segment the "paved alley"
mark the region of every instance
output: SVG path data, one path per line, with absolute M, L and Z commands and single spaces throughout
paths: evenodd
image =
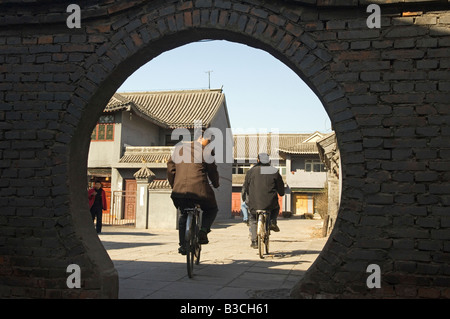
M 178 255 L 178 230 L 142 230 L 124 227 L 105 227 L 100 237 L 119 274 L 119 298 L 135 299 L 146 298 L 152 299 L 165 298 L 191 298 L 212 299 L 229 298 L 237 299 L 260 298 L 288 298 L 290 290 L 315 260 L 325 244 L 327 238 L 316 238 L 321 228 L 322 220 L 309 220 L 294 218 L 287 219 L 279 218 L 280 233 L 271 233 L 270 254 L 263 259 L 259 258 L 257 250 L 250 248 L 248 227 L 239 220 L 222 221 L 215 223 L 209 237 L 209 245 L 202 245 L 201 264 L 194 267 L 194 276 L 191 280 L 187 275 L 185 256 Z

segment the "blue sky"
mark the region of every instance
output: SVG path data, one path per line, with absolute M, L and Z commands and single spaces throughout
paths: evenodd
M 189 44 L 164 53 L 150 61 L 135 72 L 123 83 L 117 92 L 199 89 L 208 89 L 208 75 L 206 71 L 212 70 L 211 77 L 211 89 L 223 87 L 226 99 L 232 129 L 255 128 L 270 131 L 275 128 L 281 133 L 305 133 L 317 131 L 330 132 L 331 128 L 330 120 L 318 98 L 306 84 L 289 68 L 272 56 L 264 51 L 252 48 L 245 45 L 224 41 L 208 41 Z

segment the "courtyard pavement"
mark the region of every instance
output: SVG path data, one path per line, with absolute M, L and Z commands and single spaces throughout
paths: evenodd
M 316 238 L 321 228 L 322 220 L 310 220 L 295 218 L 279 218 L 280 232 L 271 234 L 270 254 L 263 259 L 259 258 L 257 250 L 250 248 L 248 227 L 239 220 L 228 220 L 215 223 L 209 236 L 209 244 L 202 246 L 201 260 L 200 265 L 194 267 L 194 276 L 191 280 L 187 275 L 186 264 L 186 257 L 178 254 L 178 230 L 143 230 L 126 227 L 104 226 L 100 238 L 119 274 L 119 298 L 134 299 L 158 299 L 162 298 L 191 299 L 214 299 L 289 298 L 290 290 L 315 260 L 325 244 L 327 238 Z

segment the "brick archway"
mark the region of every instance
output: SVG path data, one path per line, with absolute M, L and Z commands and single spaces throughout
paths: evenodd
M 208 9 L 200 9 L 188 4 L 179 6 L 179 12 L 174 12 L 166 16 L 161 16 L 150 26 L 142 23 L 132 31 L 123 35 L 116 43 L 109 43 L 104 54 L 92 63 L 92 67 L 101 66 L 112 57 L 120 57 L 116 63 L 116 69 L 99 81 L 97 89 L 87 104 L 86 109 L 82 116 L 73 140 L 71 158 L 76 157 L 73 174 L 70 174 L 70 191 L 74 203 L 80 203 L 79 212 L 83 202 L 78 191 L 84 184 L 83 173 L 86 169 L 78 164 L 87 156 L 89 137 L 96 117 L 91 114 L 101 112 L 112 95 L 128 76 L 141 66 L 163 52 L 188 43 L 206 39 L 225 40 L 245 44 L 268 52 L 288 66 L 302 78 L 319 97 L 324 104 L 334 126 L 345 120 L 347 126 L 337 130 L 337 136 L 348 131 L 357 132 L 360 137 L 359 128 L 351 111 L 343 89 L 330 75 L 330 64 L 332 57 L 323 46 L 321 46 L 305 32 L 301 26 L 286 22 L 287 20 L 269 10 L 259 7 L 255 9 L 250 6 L 239 8 L 244 11 L 239 14 L 233 9 L 231 3 L 220 8 Z M 175 6 L 170 5 L 156 9 L 160 12 L 172 12 Z M 89 75 L 81 81 L 93 82 Z M 127 24 L 121 27 L 126 30 L 132 28 Z M 361 143 L 362 139 L 358 138 L 356 143 Z M 144 14 L 140 21 L 147 19 Z M 343 163 L 347 155 L 343 154 Z M 336 227 L 339 228 L 339 220 Z
M 35 150 L 36 161 L 8 158 L 35 178 L 33 186 L 25 185 L 18 172 L 3 169 L 22 191 L 26 200 L 5 199 L 12 207 L 0 223 L 6 230 L 4 256 L 0 260 L 0 273 L 3 283 L 1 295 L 47 297 L 117 297 L 117 273 L 91 227 L 84 188 L 90 134 L 104 106 L 123 81 L 139 67 L 164 51 L 201 39 L 223 39 L 241 43 L 265 50 L 296 72 L 320 98 L 331 120 L 340 145 L 344 178 L 340 213 L 333 232 L 322 253 L 291 294 L 295 297 L 343 297 L 348 296 L 383 297 L 449 297 L 448 244 L 449 219 L 444 213 L 449 207 L 448 178 L 448 112 L 445 108 L 449 87 L 436 82 L 448 79 L 448 40 L 450 33 L 448 11 L 424 12 L 409 20 L 394 14 L 383 16 L 382 24 L 386 29 L 366 29 L 364 7 L 336 9 L 266 1 L 197 0 L 197 1 L 134 2 L 118 1 L 113 5 L 98 0 L 99 6 L 88 7 L 81 31 L 66 29 L 63 18 L 54 18 L 55 28 L 34 33 L 32 27 L 16 36 L 7 33 L 3 36 L 12 56 L 0 71 L 27 77 L 29 83 L 14 85 L 14 75 L 1 88 L 4 99 L 3 108 L 11 113 L 2 127 L 6 136 L 23 138 L 12 147 L 26 151 Z M 71 263 L 79 263 L 83 271 L 83 289 L 71 290 L 66 288 L 66 266 Z M 366 285 L 367 265 L 377 263 L 382 271 L 382 289 L 369 289 Z M 37 144 L 26 140 L 33 135 L 12 123 L 30 123 L 37 118 L 35 128 L 40 130 Z M 13 238 L 22 233 L 33 234 L 36 241 L 23 239 L 24 248 L 16 250 Z M 3 93 L 10 88 L 25 94 L 19 99 L 13 94 Z M 46 19 L 35 13 L 29 20 L 37 22 Z M 33 59 L 21 58 L 18 68 L 16 56 L 31 54 Z M 5 10 L 14 22 L 14 9 Z M 48 172 L 42 169 L 43 163 L 51 167 Z M 26 100 L 37 101 L 27 108 Z M 388 12 L 402 12 L 393 6 Z M 26 116 L 15 117 L 21 109 Z M 26 190 L 28 186 L 33 188 L 31 195 Z M 38 190 L 45 185 L 50 191 Z M 38 182 L 38 176 L 44 176 L 42 183 Z M 411 65 L 418 72 L 410 72 Z

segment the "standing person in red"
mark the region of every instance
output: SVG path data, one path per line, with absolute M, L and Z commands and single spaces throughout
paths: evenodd
M 96 228 L 97 234 L 101 233 L 102 225 L 102 210 L 107 210 L 106 194 L 102 187 L 101 181 L 95 181 L 94 187 L 88 191 L 88 195 L 90 210 L 93 221 L 97 218 Z

